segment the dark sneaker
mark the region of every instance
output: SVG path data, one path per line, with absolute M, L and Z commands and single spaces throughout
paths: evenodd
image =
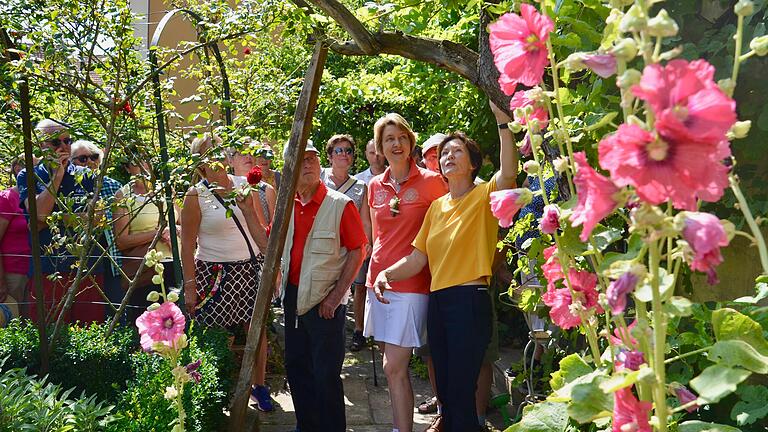
M 255 402 L 259 410 L 263 412 L 270 412 L 274 410 L 274 406 L 269 392 L 269 388 L 265 386 L 257 385 L 252 387 L 251 396 L 251 400 Z
M 363 331 L 355 331 L 352 338 L 352 342 L 350 346 L 350 351 L 355 352 L 359 351 L 364 348 L 367 344 L 367 339 L 363 335 Z
M 417 409 L 420 414 L 432 414 L 437 412 L 438 406 L 438 402 L 437 397 L 433 397 L 423 401 L 423 402 L 418 405 Z

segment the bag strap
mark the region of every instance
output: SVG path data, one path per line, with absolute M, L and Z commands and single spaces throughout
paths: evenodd
M 240 232 L 244 239 L 250 254 L 252 260 L 256 260 L 256 255 L 254 251 L 246 233 L 241 223 L 238 218 L 234 212 L 232 212 L 232 218 L 236 226 Z M 207 180 L 203 180 L 202 183 L 211 193 L 224 207 L 226 210 L 227 205 L 221 196 L 211 188 Z
M 357 179 L 353 176 L 350 175 L 347 181 L 338 188 L 337 191 L 339 191 L 344 195 L 357 184 Z M 341 191 L 342 187 L 349 185 L 344 191 Z

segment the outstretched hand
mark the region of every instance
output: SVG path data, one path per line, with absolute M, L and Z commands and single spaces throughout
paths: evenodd
M 489 99 L 489 104 L 492 111 L 496 119 L 499 124 L 512 122 L 512 120 L 510 116 L 499 108 L 493 101 Z

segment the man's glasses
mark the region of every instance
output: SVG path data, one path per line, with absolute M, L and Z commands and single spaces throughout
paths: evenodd
M 350 147 L 345 148 L 337 147 L 333 149 L 333 154 L 336 155 L 341 155 L 345 153 L 348 155 L 353 155 L 354 153 L 354 149 Z
M 48 140 L 48 141 L 54 148 L 58 148 L 61 145 L 71 145 L 72 141 L 72 139 L 68 137 L 66 138 L 59 138 Z
M 96 154 L 92 154 L 90 155 L 82 155 L 75 157 L 72 158 L 73 162 L 75 160 L 81 163 L 85 163 L 89 160 L 94 162 L 98 161 L 100 155 Z

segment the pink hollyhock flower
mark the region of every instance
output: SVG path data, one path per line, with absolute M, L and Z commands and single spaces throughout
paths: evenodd
M 628 271 L 622 275 L 616 280 L 612 281 L 606 291 L 607 300 L 613 314 L 618 314 L 623 313 L 626 308 L 627 298 L 628 294 L 634 291 L 638 281 L 638 276 L 630 271 Z
M 578 152 L 573 155 L 577 170 L 573 180 L 576 187 L 578 203 L 570 218 L 573 226 L 584 225 L 580 238 L 585 242 L 598 222 L 613 212 L 622 203 L 617 200 L 619 189 L 610 179 L 596 172 L 588 163 L 584 152 Z
M 499 221 L 501 227 L 510 227 L 514 222 L 514 217 L 521 208 L 531 202 L 533 197 L 531 191 L 526 188 L 517 188 L 515 189 L 508 189 L 499 191 L 491 192 L 490 199 L 491 210 L 493 214 Z
M 534 108 L 533 113 L 526 117 L 521 118 L 514 114 L 514 120 L 521 124 L 526 124 L 529 119 L 537 119 L 542 130 L 547 127 L 549 118 L 547 110 L 544 105 L 533 98 L 534 93 L 541 93 L 541 91 L 537 89 L 538 90 L 531 90 L 519 91 L 515 93 L 510 102 L 510 109 L 514 111 L 515 109 L 520 108 L 522 109 L 528 106 L 532 106 Z
M 554 28 L 553 22 L 547 17 L 537 12 L 535 8 L 528 4 L 521 4 L 521 15 L 510 13 L 503 15 L 495 22 L 489 25 L 489 41 L 495 64 L 497 68 L 503 76 L 504 82 L 517 82 L 529 86 L 535 86 L 541 82 L 545 67 L 548 61 L 548 52 L 546 48 L 546 42 Z
M 548 287 L 554 287 L 555 282 L 564 278 L 564 276 L 560 262 L 556 254 L 558 248 L 554 245 L 544 249 L 543 254 L 545 261 L 541 266 L 544 276 L 548 282 Z
M 639 370 L 640 366 L 645 362 L 644 356 L 642 352 L 635 350 L 625 350 L 621 349 L 616 358 L 617 360 L 617 370 L 629 369 L 634 371 Z
M 532 155 L 532 145 L 529 134 L 526 134 L 524 143 L 519 149 L 519 151 L 522 156 L 528 157 Z
M 635 187 L 638 195 L 644 201 L 657 205 L 668 200 L 672 200 L 674 207 L 684 209 L 695 209 L 699 198 L 709 201 L 715 201 L 721 197 L 723 191 L 728 185 L 728 169 L 721 161 L 731 155 L 727 143 L 714 146 L 673 135 L 665 135 L 664 120 L 657 121 L 658 135 L 656 136 L 636 125 L 622 124 L 617 132 L 602 139 L 598 148 L 600 165 L 611 173 L 611 178 L 620 186 L 630 185 Z
M 550 234 L 554 234 L 560 226 L 559 222 L 560 214 L 559 208 L 555 204 L 551 204 L 544 207 L 543 214 L 540 223 L 540 229 L 543 233 Z
M 633 86 L 631 90 L 634 95 L 646 101 L 652 108 L 658 121 L 663 119 L 664 128 L 676 129 L 681 140 L 703 141 L 714 145 L 725 139 L 726 132 L 736 122 L 735 101 L 723 93 L 713 80 L 715 68 L 704 60 L 689 61 L 679 59 L 668 62 L 665 67 L 656 63 L 645 67 L 639 84 Z M 662 130 L 662 126 L 657 124 L 657 129 Z
M 652 402 L 640 401 L 633 395 L 632 387 L 627 387 L 616 391 L 614 394 L 614 406 L 612 428 L 612 432 L 651 432 L 652 430 L 648 420 L 649 413 L 652 407 Z
M 617 70 L 617 62 L 613 54 L 587 54 L 581 57 L 581 62 L 596 74 L 603 78 L 607 78 L 615 74 Z
M 697 400 L 699 398 L 684 386 L 682 385 L 677 385 L 674 390 L 680 404 L 684 405 Z M 699 404 L 694 404 L 685 409 L 690 413 L 695 411 L 699 408 Z
M 729 245 L 729 240 L 726 231 L 718 218 L 711 214 L 699 212 L 685 212 L 684 217 L 684 227 L 682 231 L 683 238 L 688 244 L 693 252 L 693 256 L 689 264 L 691 269 L 707 273 L 709 284 L 718 284 L 715 268 L 723 261 L 720 248 Z
M 573 302 L 571 291 L 567 288 L 554 289 L 551 285 L 548 290 L 542 297 L 543 302 L 550 307 L 550 316 L 554 323 L 563 329 L 567 329 L 575 327 L 581 324 L 581 317 L 573 312 L 571 307 Z M 597 281 L 597 276 L 589 272 L 569 269 L 568 276 L 574 292 L 585 309 L 591 309 L 596 307 L 600 312 L 602 310 L 597 303 L 598 298 L 598 294 L 595 288 Z
M 500 73 L 498 81 L 500 88 L 502 92 L 509 96 L 513 95 L 517 87 L 517 82 L 510 77 L 504 73 Z
M 611 344 L 618 346 L 626 346 L 622 338 L 622 334 L 623 330 L 621 327 L 616 327 L 614 330 L 613 335 L 609 335 L 610 340 Z M 633 321 L 632 323 L 627 326 L 627 330 L 624 335 L 626 340 L 627 338 L 633 347 L 638 345 L 638 341 L 631 334 L 632 329 L 637 326 L 637 321 Z
M 186 322 L 183 314 L 176 304 L 170 301 L 164 303 L 158 308 L 152 311 L 146 311 L 135 321 L 141 336 L 141 342 L 142 348 L 146 351 L 151 351 L 154 343 L 162 343 L 168 346 L 174 346 L 179 337 L 183 334 Z
M 196 361 L 189 364 L 185 366 L 186 371 L 195 383 L 199 383 L 202 379 L 202 375 L 198 370 L 201 365 L 201 359 L 197 359 Z

